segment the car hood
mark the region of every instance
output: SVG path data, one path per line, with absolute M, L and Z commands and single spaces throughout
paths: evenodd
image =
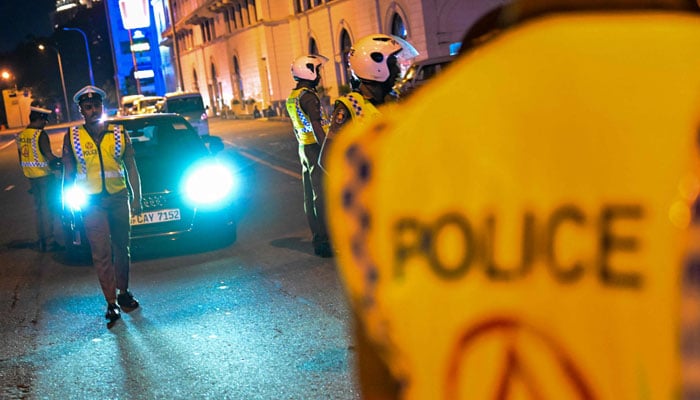
M 136 161 L 141 181 L 142 193 L 179 192 L 181 184 L 187 172 L 195 164 L 208 158 L 205 156 L 185 156 L 164 155 L 156 157 L 136 157 Z

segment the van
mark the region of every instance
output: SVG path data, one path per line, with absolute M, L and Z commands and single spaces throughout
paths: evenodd
M 209 136 L 209 127 L 207 114 L 201 94 L 198 92 L 172 92 L 165 94 L 162 106 L 162 112 L 167 113 L 174 113 L 179 114 L 185 118 L 192 126 L 196 128 L 200 136 Z
M 132 110 L 132 114 L 149 114 L 158 112 L 158 104 L 164 100 L 164 98 L 160 96 L 145 96 L 135 100 L 133 104 Z
M 121 115 L 131 115 L 134 110 L 134 103 L 135 101 L 144 97 L 144 95 L 139 94 L 135 95 L 126 95 L 121 98 L 121 102 L 120 109 Z

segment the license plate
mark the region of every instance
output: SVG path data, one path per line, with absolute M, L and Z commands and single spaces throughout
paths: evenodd
M 137 215 L 133 215 L 131 218 L 131 226 L 138 225 L 167 222 L 171 221 L 180 220 L 181 218 L 179 209 L 165 209 L 163 210 L 147 212 Z

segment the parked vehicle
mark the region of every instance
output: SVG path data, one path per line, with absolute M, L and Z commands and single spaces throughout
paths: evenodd
M 233 167 L 218 160 L 214 155 L 225 147 L 219 137 L 207 136 L 207 143 L 183 117 L 175 114 L 148 114 L 114 118 L 107 122 L 123 125 L 132 141 L 142 185 L 143 214 L 132 216 L 131 223 L 132 248 L 136 250 L 150 248 L 158 249 L 165 244 L 174 243 L 178 248 L 230 244 L 236 240 L 236 222 L 234 212 L 240 182 Z M 64 195 L 63 222 L 65 236 L 67 257 L 74 260 L 90 260 L 90 250 L 82 223 L 81 206 L 73 191 L 67 191 Z
M 415 62 L 410 66 L 401 80 L 396 84 L 395 89 L 404 97 L 410 94 L 418 88 L 426 83 L 427 81 L 443 71 L 453 60 L 455 56 L 446 56 L 442 57 L 432 58 Z
M 176 113 L 181 115 L 191 124 L 196 128 L 200 136 L 209 136 L 209 126 L 208 122 L 207 109 L 204 104 L 201 94 L 197 92 L 173 92 L 171 93 L 166 93 L 162 108 L 162 112 L 167 113 Z
M 134 103 L 136 100 L 144 97 L 144 95 L 136 94 L 138 95 L 126 95 L 121 98 L 121 102 L 120 111 L 121 115 L 130 115 L 133 113 Z
M 159 103 L 164 102 L 164 97 L 160 96 L 145 96 L 134 100 L 133 106 L 133 114 L 149 114 L 161 111 L 158 109 Z

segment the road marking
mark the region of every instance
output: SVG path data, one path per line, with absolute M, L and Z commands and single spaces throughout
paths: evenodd
M 15 143 L 14 139 L 9 141 L 0 146 L 0 150 L 3 150 L 9 146 Z
M 11 185 L 7 186 L 4 190 L 4 191 L 8 191 L 12 190 L 15 186 L 16 185 Z
M 240 147 L 235 145 L 232 142 L 226 141 L 223 142 L 227 144 L 237 149 L 237 150 L 241 155 L 254 161 L 267 166 L 277 171 L 300 180 L 302 179 L 301 174 L 297 173 L 276 165 L 270 163 L 249 153 L 245 151 Z

